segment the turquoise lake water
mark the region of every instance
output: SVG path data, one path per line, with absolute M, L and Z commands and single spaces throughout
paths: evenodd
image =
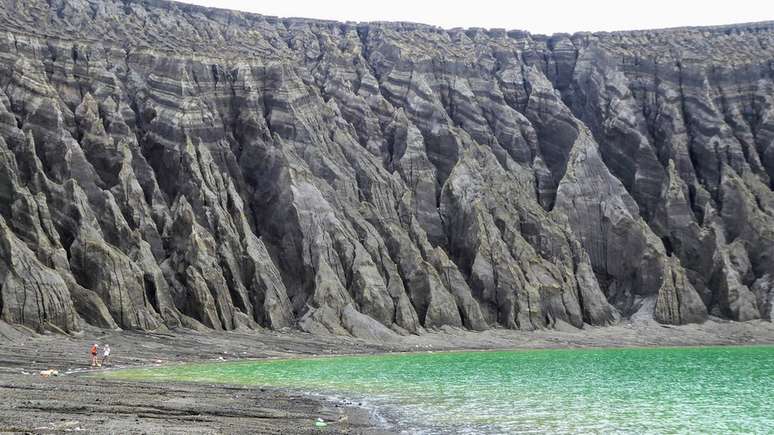
M 774 433 L 774 347 L 705 347 L 699 348 L 591 349 L 395 354 L 372 356 L 354 356 L 196 364 L 116 371 L 106 376 L 159 381 L 191 381 L 279 387 L 364 400 L 398 424 L 395 428 L 413 433 L 699 433 L 715 434 L 736 433 Z

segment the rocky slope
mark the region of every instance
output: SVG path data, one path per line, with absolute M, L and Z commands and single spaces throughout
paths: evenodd
M 634 314 L 673 324 L 701 322 L 710 314 L 738 321 L 772 317 L 774 279 L 774 23 L 632 32 L 541 36 L 518 31 L 438 28 L 406 23 L 346 23 L 278 18 L 151 0 L 0 0 L 0 319 L 42 330 L 77 331 L 85 322 L 99 327 L 148 330 L 167 327 L 215 329 L 296 327 L 314 333 L 348 334 L 373 339 L 448 325 L 476 330 L 499 327 L 529 330 L 563 323 L 609 325 Z

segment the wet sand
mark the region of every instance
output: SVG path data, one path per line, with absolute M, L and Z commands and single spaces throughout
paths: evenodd
M 556 329 L 531 332 L 493 330 L 477 333 L 449 328 L 416 336 L 403 337 L 386 343 L 370 343 L 355 338 L 319 336 L 297 332 L 250 331 L 201 333 L 192 331 L 144 333 L 89 329 L 76 337 L 32 334 L 0 322 L 0 432 L 65 433 L 277 433 L 390 433 L 390 429 L 371 410 L 359 407 L 357 403 L 337 403 L 318 396 L 266 388 L 206 384 L 129 382 L 83 375 L 100 370 L 89 368 L 88 349 L 93 342 L 110 344 L 114 359 L 106 369 L 198 361 L 214 361 L 261 358 L 416 351 L 655 346 L 673 346 L 774 344 L 774 323 L 761 321 L 740 323 L 711 320 L 702 325 L 666 326 L 647 321 L 623 322 L 615 327 L 576 329 L 559 325 Z M 44 378 L 39 371 L 57 369 L 61 375 Z M 317 418 L 325 419 L 327 426 L 323 428 L 314 426 Z

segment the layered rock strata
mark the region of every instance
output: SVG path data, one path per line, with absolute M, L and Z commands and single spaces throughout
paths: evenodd
M 703 321 L 710 314 L 733 320 L 771 319 L 774 281 L 774 23 L 705 28 L 544 36 L 518 31 L 438 28 L 406 23 L 351 23 L 279 18 L 158 1 L 0 0 L 0 319 L 40 330 L 76 331 L 86 323 L 100 327 L 147 330 L 174 327 L 221 330 L 296 327 L 309 332 L 379 339 L 447 326 L 481 330 L 497 327 L 529 330 L 557 325 L 607 325 L 637 313 L 671 325 Z

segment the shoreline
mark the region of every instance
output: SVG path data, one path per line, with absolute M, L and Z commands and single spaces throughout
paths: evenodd
M 88 329 L 78 336 L 36 335 L 0 322 L 0 397 L 0 430 L 45 433 L 68 431 L 100 433 L 392 433 L 401 428 L 399 417 L 381 413 L 378 405 L 368 404 L 366 400 L 350 400 L 353 396 L 267 387 L 257 387 L 215 383 L 147 382 L 118 380 L 98 375 L 102 371 L 196 363 L 241 362 L 338 356 L 395 355 L 414 353 L 517 351 L 532 350 L 774 345 L 774 324 L 762 320 L 741 323 L 711 320 L 701 325 L 666 326 L 650 322 L 625 321 L 616 326 L 601 328 L 590 327 L 580 330 L 562 327 L 529 332 L 498 329 L 474 332 L 449 328 L 388 342 L 374 343 L 348 337 L 320 336 L 294 331 L 262 331 L 200 332 L 185 330 L 158 332 L 111 331 Z M 88 347 L 94 342 L 109 343 L 113 351 L 111 365 L 102 369 L 88 369 Z M 50 369 L 58 370 L 63 376 L 44 378 L 38 372 Z M 328 427 L 314 427 L 315 418 L 324 418 Z M 386 421 L 377 421 L 379 415 Z
M 556 351 L 601 350 L 695 349 L 712 348 L 752 348 L 757 347 L 774 348 L 774 343 L 734 343 L 728 344 L 657 345 L 612 347 L 608 346 L 592 346 L 580 348 L 553 347 L 523 348 L 469 349 L 464 348 L 432 351 L 388 351 L 369 354 L 342 354 L 309 356 L 311 355 L 291 355 L 283 357 L 251 358 L 227 361 L 216 360 L 197 362 L 176 361 L 171 363 L 107 369 L 113 371 L 175 367 L 196 364 L 245 364 L 269 361 L 284 361 L 346 357 L 367 358 L 377 356 L 385 356 L 468 353 Z M 374 403 L 373 398 L 363 393 L 325 392 L 272 385 L 246 384 L 245 387 L 257 387 L 285 394 L 299 394 L 344 407 L 359 409 L 368 414 L 371 423 L 385 433 L 410 433 L 411 428 L 401 424 L 402 412 L 398 403 Z M 218 381 L 210 381 L 206 383 L 232 387 L 242 385 Z M 168 383 L 204 383 L 197 381 L 181 381 L 169 380 Z M 100 377 L 100 370 L 90 373 L 84 375 Z M 146 383 L 154 381 L 133 379 L 130 382 Z M 422 430 L 432 430 L 433 425 L 422 426 Z M 443 429 L 437 429 L 441 432 L 445 433 Z
M 250 358 L 243 358 L 228 360 L 174 361 L 159 363 L 153 363 L 137 366 L 113 367 L 106 368 L 98 367 L 85 368 L 81 371 L 68 372 L 67 375 L 90 376 L 100 377 L 98 373 L 139 369 L 164 368 L 186 365 L 201 364 L 222 364 L 245 363 L 268 361 L 283 361 L 348 357 L 361 357 L 411 355 L 433 354 L 506 352 L 557 351 L 590 350 L 616 350 L 637 349 L 641 350 L 654 349 L 689 349 L 735 347 L 774 347 L 774 339 L 772 342 L 754 343 L 704 344 L 689 344 L 683 345 L 677 344 L 633 346 L 595 346 L 573 347 L 539 347 L 527 348 L 523 347 L 482 349 L 476 348 L 461 348 L 434 350 L 389 350 L 381 352 L 367 353 L 346 353 L 322 355 L 293 355 Z M 270 386 L 261 386 L 265 388 L 275 388 Z M 223 385 L 232 385 L 227 383 Z

